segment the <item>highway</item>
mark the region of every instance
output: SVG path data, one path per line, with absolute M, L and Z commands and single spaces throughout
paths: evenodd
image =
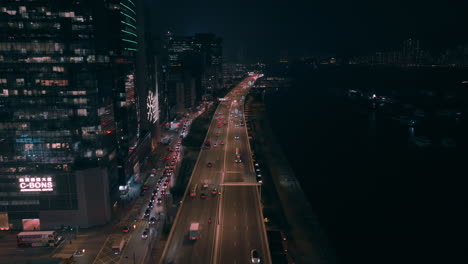
M 145 183 L 148 189 L 134 204 L 131 211 L 117 224 L 118 230 L 107 237 L 99 252 L 94 260 L 93 264 L 109 264 L 116 263 L 125 264 L 146 263 L 148 259 L 149 253 L 154 243 L 157 243 L 159 234 L 160 234 L 167 214 L 167 210 L 166 206 L 172 202 L 172 199 L 169 191 L 171 186 L 175 184 L 173 175 L 177 174 L 183 150 L 180 145 L 181 139 L 178 132 L 175 142 L 166 148 L 174 150 L 168 152 L 164 151 L 165 155 L 161 156 L 159 170 L 155 168 L 145 173 L 154 175 L 149 177 Z M 118 244 L 123 238 L 126 242 L 121 251 L 117 254 L 113 251 L 113 246 Z M 185 133 L 189 128 L 191 120 L 183 122 L 184 127 L 181 133 Z M 123 233 L 121 229 L 125 226 L 131 227 L 128 232 Z M 150 200 L 154 202 L 152 208 L 148 207 Z M 148 209 L 149 215 L 145 217 L 145 211 Z M 143 232 L 146 232 L 147 236 L 142 236 Z M 149 220 L 154 217 L 154 221 Z M 89 262 L 80 262 L 84 264 Z M 167 184 L 167 188 L 163 187 Z
M 226 96 L 230 100 L 220 103 L 208 130 L 205 141 L 211 143 L 209 149 L 204 146 L 198 158 L 186 191 L 160 261 L 161 264 L 170 263 L 174 264 L 185 263 L 250 263 L 250 253 L 252 249 L 257 249 L 262 259 L 262 263 L 271 263 L 270 259 L 259 197 L 260 186 L 257 182 L 256 177 L 252 163 L 246 127 L 239 125 L 243 119 L 243 104 L 241 97 L 247 94 L 249 87 L 254 81 L 254 77 L 249 77 L 244 80 Z M 189 228 L 192 223 L 199 223 L 199 240 L 188 240 Z M 189 196 L 190 190 L 197 185 L 195 198 Z M 236 152 L 240 155 L 242 162 L 236 162 Z M 213 188 L 219 190 L 220 194 L 211 194 Z

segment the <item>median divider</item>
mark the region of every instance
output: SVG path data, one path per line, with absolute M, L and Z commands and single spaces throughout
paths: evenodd
M 166 256 L 168 248 L 174 234 L 174 228 L 179 219 L 184 203 L 182 202 L 181 203 L 180 207 L 179 207 L 170 232 L 165 246 L 162 254 L 161 258 L 158 263 L 163 264 L 164 264 L 164 260 Z M 192 183 L 193 174 L 194 174 L 200 160 L 201 153 L 202 149 L 201 149 L 196 162 L 193 170 L 186 188 L 181 201 L 185 199 Z M 206 142 L 207 138 L 209 134 L 215 118 L 213 117 L 210 123 L 210 125 L 206 134 L 203 142 Z M 221 105 L 220 103 L 216 108 L 215 113 L 216 113 Z
M 259 191 L 259 188 L 256 188 L 256 194 L 258 198 L 257 200 L 259 208 L 259 214 L 261 221 L 261 225 L 263 236 L 265 242 L 266 248 L 266 252 L 263 252 L 264 257 L 266 255 L 268 259 L 269 260 L 265 262 L 267 263 L 272 263 L 269 247 L 269 245 L 264 222 L 263 209 L 261 201 L 261 195 Z M 248 138 L 249 134 L 248 133 L 247 127 L 245 124 L 244 129 L 247 137 L 248 147 L 248 151 L 250 155 L 250 166 L 251 170 L 253 173 L 255 181 L 256 181 L 256 175 L 254 166 L 252 161 L 252 152 L 249 139 Z M 245 116 L 245 110 L 244 108 L 242 114 L 243 116 L 244 124 L 246 123 Z M 243 104 L 245 104 L 245 100 L 244 99 Z M 261 185 L 259 185 L 260 187 L 261 189 Z

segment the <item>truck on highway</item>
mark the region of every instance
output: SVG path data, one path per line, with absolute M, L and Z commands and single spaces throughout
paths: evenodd
M 198 240 L 199 238 L 199 223 L 191 223 L 189 231 L 189 240 Z
M 117 255 L 121 254 L 125 245 L 126 241 L 125 238 L 120 239 L 122 240 L 116 240 L 113 245 L 112 248 L 113 253 Z
M 237 163 L 241 163 L 242 161 L 241 156 L 239 150 L 239 148 L 236 148 L 235 158 L 235 162 Z

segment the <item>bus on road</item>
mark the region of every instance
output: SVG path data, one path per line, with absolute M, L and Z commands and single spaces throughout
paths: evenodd
M 113 253 L 117 255 L 121 254 L 126 242 L 124 237 L 120 240 L 116 240 L 113 245 L 112 248 Z
M 26 232 L 21 232 L 17 234 L 17 246 L 20 247 L 54 247 L 58 245 L 59 243 L 59 237 L 55 231 L 30 231 Z

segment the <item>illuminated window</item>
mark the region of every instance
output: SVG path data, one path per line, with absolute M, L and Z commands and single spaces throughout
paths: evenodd
M 75 17 L 75 13 L 73 12 L 60 12 L 59 15 L 61 17 Z
M 0 84 L 6 84 L 7 83 L 7 79 L 5 78 L 0 78 Z
M 65 68 L 61 66 L 53 66 L 53 71 L 56 72 L 64 72 L 65 70 Z
M 104 155 L 104 151 L 101 149 L 97 149 L 95 152 L 97 157 L 102 157 Z
M 9 204 L 14 205 L 40 205 L 39 200 L 14 200 L 9 202 L 11 203 Z
M 88 115 L 87 110 L 88 109 L 78 109 L 77 111 L 77 115 L 80 116 L 86 116 Z
M 87 98 L 73 98 L 73 103 L 76 104 L 86 104 L 88 100 Z
M 33 149 L 34 145 L 35 144 L 24 144 L 24 150 L 27 151 L 31 151 Z
M 76 17 L 72 20 L 74 21 L 79 22 L 84 22 L 84 18 L 82 17 Z
M 69 58 L 70 62 L 74 62 L 78 63 L 83 62 L 83 57 L 71 57 Z
M 43 86 L 68 86 L 68 80 L 44 80 L 36 79 L 35 82 L 37 84 L 39 84 Z
M 8 89 L 2 89 L 4 90 L 0 90 L 0 96 L 6 97 L 10 94 L 9 93 Z
M 18 86 L 22 86 L 26 83 L 25 82 L 24 78 L 17 78 L 16 81 L 16 85 Z

